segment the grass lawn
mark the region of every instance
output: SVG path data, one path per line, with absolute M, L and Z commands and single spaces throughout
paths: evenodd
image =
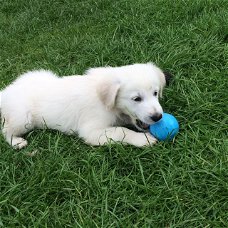
M 155 146 L 141 149 L 132 146 L 112 145 L 101 147 L 86 146 L 77 136 L 67 136 L 55 131 L 34 131 L 27 135 L 29 146 L 21 151 L 13 151 L 0 135 L 0 227 L 154 227 L 228 227 L 228 22 L 228 0 L 75 0 L 8 0 L 0 2 L 0 88 L 3 88 L 24 71 L 41 68 L 50 69 L 60 75 L 82 74 L 88 67 L 109 65 L 116 66 L 140 62 L 152 61 L 175 76 L 171 86 L 165 89 L 162 104 L 165 111 L 174 114 L 180 122 L 180 133 L 172 143 L 160 143 Z M 30 156 L 35 150 L 36 156 Z

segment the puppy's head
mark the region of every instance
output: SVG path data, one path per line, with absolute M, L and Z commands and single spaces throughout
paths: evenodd
M 114 109 L 130 117 L 132 123 L 140 130 L 147 130 L 150 124 L 159 121 L 162 117 L 163 110 L 159 102 L 159 95 L 161 98 L 163 87 L 167 84 L 168 74 L 163 73 L 160 69 L 151 63 L 146 64 L 136 64 L 127 66 L 119 67 L 114 67 L 100 68 L 92 69 L 87 72 L 88 75 L 93 75 L 98 77 L 100 82 L 101 82 L 98 88 L 98 94 L 103 103 L 110 109 Z

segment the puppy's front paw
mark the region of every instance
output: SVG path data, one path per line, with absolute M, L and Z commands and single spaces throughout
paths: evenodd
M 17 137 L 16 139 L 16 137 L 12 139 L 12 145 L 14 149 L 21 149 L 25 147 L 25 145 L 26 147 L 28 143 L 27 140 L 23 139 L 24 138 Z
M 146 146 L 149 145 L 151 145 L 157 143 L 157 139 L 149 133 L 146 133 L 144 134 L 147 139 L 147 143 Z
M 137 136 L 132 144 L 138 147 L 149 146 L 155 144 L 157 141 L 157 139 L 153 137 L 150 133 L 138 133 Z

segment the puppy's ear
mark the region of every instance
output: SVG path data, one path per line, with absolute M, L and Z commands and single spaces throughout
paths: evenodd
M 120 83 L 116 81 L 105 81 L 101 83 L 97 88 L 98 95 L 103 104 L 109 109 L 113 109 L 115 106 L 118 93 L 120 89 Z
M 162 99 L 162 93 L 165 86 L 170 84 L 170 79 L 171 81 L 172 77 L 171 73 L 167 72 L 162 72 L 162 74 L 160 76 L 160 91 L 159 95 Z
M 166 71 L 163 72 L 163 73 L 165 77 L 166 85 L 169 85 L 173 77 L 171 73 Z
M 160 84 L 159 97 L 162 98 L 163 90 L 166 84 L 165 74 L 162 72 L 161 71 L 159 75 L 160 77 Z

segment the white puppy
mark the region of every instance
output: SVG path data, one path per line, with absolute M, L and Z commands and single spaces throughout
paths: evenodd
M 27 145 L 27 141 L 21 137 L 28 132 L 35 128 L 46 128 L 55 129 L 68 134 L 73 134 L 78 133 L 88 144 L 97 145 L 101 145 L 111 142 L 119 142 L 131 144 L 139 147 L 155 143 L 156 139 L 147 132 L 142 132 L 147 129 L 149 125 L 159 120 L 162 116 L 162 108 L 158 100 L 158 96 L 162 94 L 162 90 L 166 83 L 165 75 L 161 70 L 152 63 L 146 64 L 137 64 L 120 67 L 106 67 L 96 68 L 88 70 L 84 76 L 77 76 L 59 77 L 49 71 L 42 70 L 29 72 L 22 75 L 14 82 L 3 90 L 0 94 L 0 102 L 2 125 L 2 132 L 7 142 L 15 148 L 20 149 Z M 129 129 L 124 126 L 129 124 L 133 125 L 141 132 L 137 132 Z

